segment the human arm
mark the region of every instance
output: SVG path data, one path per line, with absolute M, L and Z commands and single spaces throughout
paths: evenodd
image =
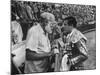
M 28 49 L 26 49 L 26 60 L 40 60 L 46 58 L 47 58 L 53 55 L 53 51 L 49 52 L 50 53 L 45 53 L 39 54 L 34 51 L 32 51 Z
M 71 63 L 74 64 L 85 61 L 87 58 L 88 60 L 88 55 L 86 45 L 84 39 L 79 39 L 81 40 L 76 43 L 75 44 L 75 45 L 79 51 L 81 53 L 79 55 L 71 59 Z
M 30 61 L 34 60 L 38 60 L 44 58 L 50 54 L 47 55 L 47 53 L 43 54 L 45 53 L 38 53 L 38 47 L 39 43 L 39 39 L 38 36 L 39 38 L 38 33 L 34 28 L 33 26 L 28 32 L 26 42 L 26 60 L 32 60 Z

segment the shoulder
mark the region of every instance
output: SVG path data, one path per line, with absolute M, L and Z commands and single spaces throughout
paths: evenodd
M 21 26 L 19 22 L 15 21 L 13 21 L 12 20 L 11 25 L 12 30 L 21 30 Z
M 29 30 L 28 32 L 33 33 L 37 33 L 38 31 L 38 26 L 39 24 L 35 25 L 33 25 Z
M 34 40 L 38 39 L 38 37 L 37 26 L 32 26 L 28 31 L 27 35 L 27 39 L 28 41 L 31 40 L 36 39 Z
M 73 29 L 71 33 L 70 32 L 69 37 L 72 43 L 75 43 L 81 40 L 81 39 L 85 39 L 83 40 L 87 41 L 87 39 L 79 30 L 75 29 Z

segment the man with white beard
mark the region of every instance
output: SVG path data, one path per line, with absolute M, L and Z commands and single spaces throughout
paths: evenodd
M 26 42 L 26 55 L 25 68 L 24 72 L 27 73 L 34 73 L 43 72 L 47 72 L 49 70 L 50 66 L 49 67 L 50 63 L 50 59 L 49 61 L 50 56 L 54 55 L 54 51 L 50 49 L 52 48 L 51 47 L 50 42 L 48 38 L 48 34 L 51 34 L 52 32 L 53 27 L 56 22 L 55 23 L 55 18 L 53 14 L 46 12 L 45 12 L 41 14 L 41 22 L 36 24 L 36 25 L 31 27 L 28 32 Z

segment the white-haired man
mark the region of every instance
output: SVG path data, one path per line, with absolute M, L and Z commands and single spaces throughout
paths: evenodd
M 53 25 L 56 23 L 55 20 L 55 18 L 53 14 L 46 12 L 45 12 L 41 14 L 41 22 L 39 23 L 37 23 L 37 25 L 31 27 L 28 32 L 26 42 L 26 55 L 25 68 L 24 72 L 27 73 L 32 73 L 43 72 L 47 72 L 49 68 L 50 63 L 49 61 L 49 57 L 53 55 L 54 55 L 54 51 L 51 51 L 51 47 L 50 42 L 48 38 L 48 34 L 51 34 L 52 32 Z

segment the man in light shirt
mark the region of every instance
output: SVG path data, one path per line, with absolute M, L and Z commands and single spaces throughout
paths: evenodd
M 48 34 L 51 34 L 52 33 L 52 29 L 54 25 L 56 22 L 55 23 L 55 18 L 53 14 L 46 12 L 45 12 L 41 14 L 41 21 L 40 23 L 36 23 L 38 24 L 33 26 L 29 29 L 27 36 L 26 43 L 26 55 L 25 68 L 24 72 L 27 73 L 34 73 L 43 72 L 47 72 L 49 68 L 50 63 L 49 58 L 50 56 L 54 55 L 54 51 L 52 50 L 51 52 L 51 47 L 50 42 L 48 38 Z

